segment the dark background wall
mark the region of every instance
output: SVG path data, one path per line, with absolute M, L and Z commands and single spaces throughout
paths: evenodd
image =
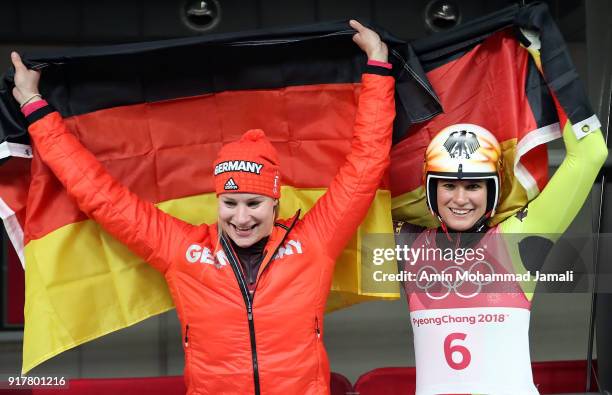
M 158 39 L 198 34 L 217 33 L 300 24 L 314 23 L 318 21 L 357 18 L 378 24 L 401 38 L 410 39 L 421 37 L 431 32 L 425 21 L 426 10 L 431 3 L 442 3 L 438 7 L 434 5 L 431 9 L 439 9 L 443 3 L 456 9 L 459 22 L 467 21 L 517 2 L 506 0 L 448 0 L 439 2 L 427 0 L 400 1 L 396 0 L 293 0 L 289 1 L 279 0 L 108 0 L 104 1 L 84 0 L 64 0 L 54 1 L 32 0 L 2 0 L 1 4 L 0 23 L 0 42 L 39 45 L 109 43 Z M 563 30 L 568 41 L 585 41 L 585 8 L 583 0 L 548 0 L 548 4 Z
M 588 89 L 592 104 L 601 121 L 603 130 L 609 130 L 610 118 L 612 107 L 612 18 L 612 2 L 608 1 L 599 0 L 595 1 L 587 1 L 586 8 L 587 25 L 586 32 L 588 75 Z M 612 294 L 603 293 L 597 295 L 594 299 L 594 311 L 596 319 L 595 323 L 596 353 L 599 357 L 599 388 L 612 393 L 612 327 Z M 596 207 L 601 210 L 594 215 L 595 220 L 601 218 L 601 233 L 612 233 L 612 201 L 610 194 L 612 187 L 609 168 L 604 174 L 603 182 L 594 189 L 594 194 L 601 199 Z M 599 255 L 599 274 L 602 279 L 606 275 L 608 279 L 612 273 L 612 245 L 605 243 L 600 246 Z

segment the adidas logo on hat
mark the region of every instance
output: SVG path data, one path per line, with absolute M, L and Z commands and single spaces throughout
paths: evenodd
M 224 187 L 225 190 L 236 190 L 239 188 L 238 186 L 233 179 L 234 178 L 229 178 L 225 184 Z
M 279 199 L 281 184 L 279 175 L 279 156 L 275 147 L 267 138 L 262 130 L 253 129 L 244 133 L 240 139 L 223 145 L 214 162 L 214 180 L 215 192 L 217 196 L 224 193 L 240 192 L 261 195 Z

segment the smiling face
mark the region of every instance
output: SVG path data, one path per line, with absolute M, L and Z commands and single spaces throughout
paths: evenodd
M 275 208 L 279 200 L 262 195 L 245 193 L 228 193 L 219 195 L 219 200 L 218 213 L 219 223 L 223 231 L 233 240 L 235 244 L 241 247 L 249 247 L 263 238 L 270 235 L 272 230 L 275 218 Z
M 485 180 L 451 180 L 439 179 L 437 186 L 437 203 L 438 213 L 447 227 L 457 231 L 466 231 L 473 227 L 478 220 L 485 214 L 487 205 L 487 185 Z

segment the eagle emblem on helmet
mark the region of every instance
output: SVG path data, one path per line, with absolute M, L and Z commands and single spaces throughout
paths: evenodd
M 470 159 L 470 157 L 480 146 L 475 133 L 463 130 L 452 132 L 444 143 L 444 147 L 449 154 L 451 158 L 461 158 Z

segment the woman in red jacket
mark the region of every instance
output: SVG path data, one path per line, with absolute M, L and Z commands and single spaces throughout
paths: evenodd
M 194 226 L 162 213 L 151 203 L 140 199 L 112 178 L 92 154 L 85 149 L 68 129 L 60 116 L 38 94 L 39 73 L 25 68 L 16 52 L 11 55 L 16 70 L 14 94 L 28 120 L 30 134 L 37 153 L 56 175 L 82 210 L 162 273 L 169 285 L 183 332 L 185 357 L 185 378 L 189 394 L 323 394 L 329 392 L 329 365 L 322 340 L 324 307 L 330 288 L 335 260 L 366 214 L 388 164 L 394 109 L 394 83 L 387 60 L 387 48 L 377 34 L 354 21 L 350 23 L 356 31 L 353 40 L 368 56 L 368 65 L 364 74 L 350 153 L 326 193 L 301 220 L 297 214 L 289 220 L 276 219 L 280 187 L 278 154 L 261 130 L 250 130 L 239 141 L 228 144 L 221 149 L 214 167 L 215 190 L 219 198 L 218 224 Z

